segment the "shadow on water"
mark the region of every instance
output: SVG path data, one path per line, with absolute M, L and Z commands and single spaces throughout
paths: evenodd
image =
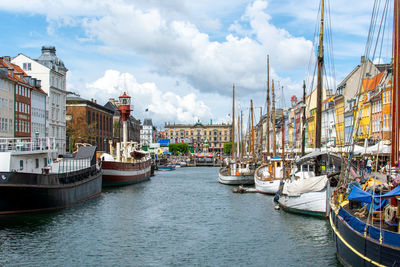
M 49 225 L 62 218 L 70 213 L 75 213 L 80 211 L 78 210 L 90 209 L 91 206 L 96 205 L 101 201 L 102 196 L 100 196 L 95 198 L 79 203 L 67 208 L 49 211 L 27 214 L 10 215 L 6 215 L 0 216 L 0 231 L 11 231 L 16 230 L 19 232 L 30 232 L 39 231 Z

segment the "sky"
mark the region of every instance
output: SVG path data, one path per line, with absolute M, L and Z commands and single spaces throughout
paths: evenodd
M 266 56 L 270 56 L 270 76 L 275 82 L 277 107 L 288 106 L 291 95 L 301 98 L 303 79 L 308 80 L 307 91 L 310 91 L 311 83 L 307 77 L 314 76 L 310 63 L 315 55 L 315 31 L 318 18 L 319 0 L 228 0 L 167 0 L 0 0 L 0 23 L 4 36 L 1 44 L 2 56 L 15 56 L 22 53 L 32 58 L 40 57 L 42 45 L 56 46 L 57 55 L 69 70 L 67 76 L 67 89 L 87 99 L 95 98 L 98 103 L 105 104 L 109 98 L 117 98 L 125 91 L 132 97 L 133 115 L 138 119 L 151 118 L 154 124 L 160 128 L 166 123 L 193 123 L 199 120 L 204 123 L 218 123 L 229 122 L 232 108 L 232 85 L 235 84 L 237 104 L 244 110 L 249 107 L 251 98 L 256 106 L 265 109 L 266 95 Z M 329 19 L 325 24 L 331 45 L 324 49 L 329 55 L 329 62 L 334 62 L 327 87 L 334 88 L 359 63 L 365 48 L 373 5 L 373 0 L 356 0 L 350 1 L 336 0 L 327 2 Z

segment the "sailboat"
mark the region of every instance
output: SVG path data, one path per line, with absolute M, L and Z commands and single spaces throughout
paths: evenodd
M 374 181 L 372 188 L 372 193 L 361 189 L 356 186 L 350 187 L 351 183 L 345 174 L 342 181 L 341 179 L 342 186 L 335 190 L 333 195 L 330 200 L 331 209 L 330 216 L 330 226 L 332 230 L 337 256 L 341 263 L 350 266 L 400 266 L 400 186 L 395 187 L 387 193 L 383 192 L 379 193 Z M 399 170 L 397 165 L 399 158 L 399 119 L 400 113 L 399 66 L 399 42 L 400 12 L 400 4 L 399 0 L 394 0 L 394 38 L 393 43 L 394 53 L 392 87 L 393 92 L 392 105 L 392 150 L 391 159 L 392 167 L 398 172 Z M 354 208 L 361 203 L 366 207 L 367 216 L 361 216 L 361 209 Z M 345 200 L 347 188 L 350 192 Z M 347 175 L 349 166 L 346 170 Z
M 232 115 L 233 113 L 232 120 L 232 149 L 231 151 L 232 159 L 227 165 L 220 168 L 219 173 L 219 177 L 218 181 L 222 184 L 233 185 L 249 185 L 254 184 L 253 174 L 254 176 L 254 170 L 252 170 L 250 162 L 246 163 L 242 162 L 243 161 L 238 162 L 237 155 L 235 147 L 235 88 L 233 84 L 233 96 Z
M 335 185 L 336 180 L 331 178 L 339 174 L 341 163 L 341 158 L 327 152 L 321 152 L 321 112 L 322 104 L 323 68 L 324 64 L 323 49 L 323 34 L 324 12 L 324 0 L 321 0 L 321 14 L 320 31 L 318 53 L 317 99 L 316 116 L 316 122 L 315 145 L 316 151 L 299 159 L 294 162 L 295 166 L 289 179 L 285 180 L 278 193 L 276 198 L 281 208 L 290 212 L 314 216 L 327 218 L 329 214 L 329 199 Z M 325 170 L 321 170 L 323 165 Z

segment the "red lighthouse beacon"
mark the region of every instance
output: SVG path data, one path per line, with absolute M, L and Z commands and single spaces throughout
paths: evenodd
M 124 150 L 123 157 L 123 161 L 126 161 L 127 157 L 128 157 L 127 152 L 128 154 L 127 148 L 128 136 L 127 121 L 130 115 L 131 107 L 131 97 L 126 94 L 126 92 L 125 91 L 123 95 L 119 97 L 119 110 L 121 117 L 121 118 L 123 125 L 123 152 Z

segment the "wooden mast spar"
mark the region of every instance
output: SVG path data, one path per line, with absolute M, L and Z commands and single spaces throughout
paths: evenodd
M 266 139 L 267 153 L 267 157 L 271 156 L 270 155 L 270 96 L 269 94 L 270 90 L 269 85 L 270 87 L 269 76 L 269 55 L 267 55 L 267 126 L 266 130 L 267 134 Z
M 324 17 L 324 0 L 322 0 L 321 3 L 321 9 L 320 32 L 319 40 L 318 55 L 318 69 L 317 92 L 317 96 L 316 119 L 316 123 L 315 127 L 316 131 L 315 138 L 315 148 L 319 149 L 320 147 L 321 149 L 321 117 L 322 99 L 322 95 L 323 77 L 322 73 L 323 73 L 324 58 L 323 57 L 323 39 Z
M 234 160 L 234 162 L 232 170 L 233 173 L 231 174 L 235 175 L 236 171 L 236 163 L 237 159 L 235 151 L 235 87 L 233 84 L 233 96 L 232 113 L 232 144 L 231 149 L 232 157 Z
M 275 121 L 275 101 L 274 86 L 274 82 L 272 79 L 272 118 L 273 136 L 273 157 L 277 156 L 276 155 L 276 138 Z
M 399 74 L 399 38 L 400 17 L 399 12 L 400 8 L 398 0 L 394 0 L 394 13 L 393 32 L 394 30 L 393 38 L 394 36 L 393 45 L 394 64 L 393 69 L 393 81 L 392 86 L 393 90 L 392 97 L 393 104 L 392 105 L 392 149 L 391 153 L 392 157 L 392 167 L 398 167 L 399 155 L 399 140 L 400 136 L 399 131 L 400 114 L 399 109 L 400 109 Z

